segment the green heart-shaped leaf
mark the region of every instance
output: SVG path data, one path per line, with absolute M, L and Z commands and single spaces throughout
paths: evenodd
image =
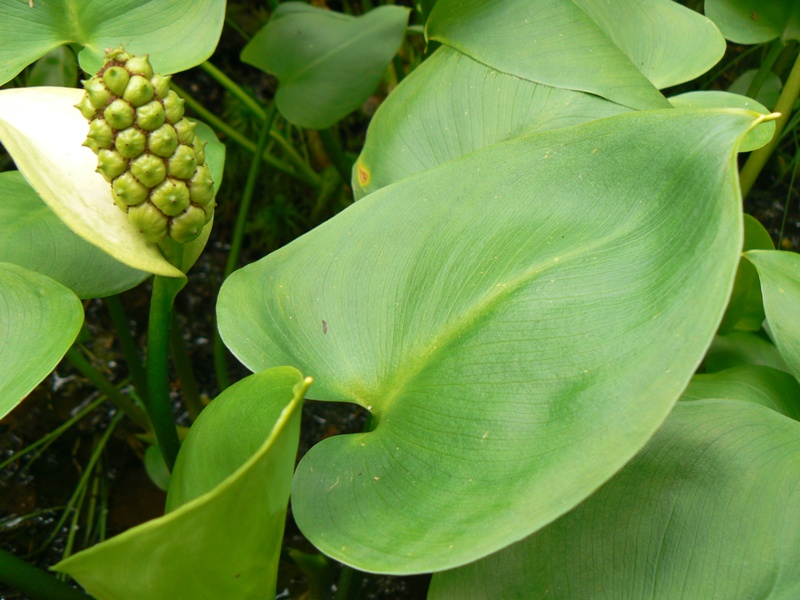
M 720 372 L 695 375 L 681 398 L 682 401 L 713 398 L 754 402 L 772 409 L 796 420 L 800 420 L 800 383 L 790 374 L 773 368 L 759 365 L 740 365 Z
M 29 3 L 18 0 L 0 0 L 0 85 L 15 77 L 25 67 L 57 47 L 64 45 L 76 45 L 83 48 L 78 53 L 79 64 L 87 73 L 94 73 L 101 67 L 106 49 L 122 45 L 133 54 L 148 54 L 156 72 L 172 73 L 185 70 L 204 61 L 213 53 L 220 35 L 225 14 L 225 2 L 221 0 L 180 0 L 168 2 L 152 2 L 148 0 L 117 0 L 113 2 L 94 2 L 90 0 L 41 0 Z
M 623 105 L 640 109 L 665 107 L 669 104 L 657 90 L 695 78 L 713 66 L 725 52 L 725 39 L 708 19 L 669 0 L 630 0 L 622 2 L 597 2 L 593 0 L 559 0 L 547 2 L 516 0 L 489 2 L 482 0 L 438 0 L 425 29 L 429 38 L 453 47 L 498 70 L 550 86 L 593 93 Z
M 591 493 L 637 452 L 664 419 L 698 365 L 725 310 L 741 249 L 741 213 L 735 159 L 737 142 L 758 120 L 757 113 L 737 110 L 668 110 L 624 114 L 564 129 L 503 142 L 378 190 L 295 242 L 230 276 L 219 295 L 218 322 L 224 342 L 247 367 L 256 371 L 276 364 L 292 364 L 315 376 L 315 399 L 354 402 L 370 410 L 377 425 L 373 432 L 325 439 L 301 460 L 293 486 L 293 514 L 302 531 L 322 551 L 363 570 L 393 573 L 421 572 L 455 567 L 495 551 L 542 527 Z
M 276 577 L 291 480 L 299 437 L 300 410 L 309 381 L 293 368 L 283 367 L 269 370 L 244 379 L 221 394 L 200 414 L 182 447 L 168 489 L 171 512 L 62 561 L 53 569 L 73 576 L 90 593 L 105 600 L 173 600 L 177 598 L 226 598 L 242 600 L 274 597 Z
M 97 157 L 86 147 L 82 146 L 88 130 L 88 123 L 74 106 L 82 97 L 83 91 L 63 88 L 40 87 L 0 90 L 0 140 L 12 156 L 19 170 L 63 223 L 82 238 L 103 250 L 119 261 L 135 269 L 169 277 L 184 277 L 183 271 L 176 268 L 163 257 L 157 246 L 145 241 L 123 212 L 114 204 L 109 183 L 97 171 Z M 211 226 L 209 222 L 200 238 L 185 246 L 185 255 L 196 257 L 205 245 Z M 207 159 L 213 170 L 220 168 L 211 161 L 220 159 L 220 152 L 208 152 Z
M 738 600 L 796 598 L 800 589 L 800 487 L 800 424 L 764 407 L 747 402 L 709 400 L 679 404 L 651 442 L 614 478 L 578 508 L 531 537 L 492 556 L 457 570 L 434 575 L 428 599 L 475 600 L 489 598 L 551 598 L 555 600 L 628 598 Z
M 292 123 L 312 129 L 327 128 L 360 106 L 376 88 L 386 68 L 402 42 L 410 9 L 398 6 L 381 6 L 357 18 L 297 2 L 287 2 L 279 5 L 267 25 L 248 43 L 241 55 L 243 61 L 277 77 L 280 83 L 275 99 L 282 115 Z
M 0 195 L 3 199 L 0 206 L 0 260 L 20 265 L 49 276 L 72 290 L 81 298 L 103 297 L 121 292 L 136 286 L 150 275 L 126 266 L 95 246 L 88 243 L 74 233 L 60 221 L 18 172 L 0 173 Z
M 72 291 L 46 276 L 14 264 L 0 262 L 0 419 L 7 414 L 46 376 L 53 370 L 74 341 L 83 322 L 83 309 L 80 301 Z
M 755 44 L 767 42 L 780 37 L 783 41 L 800 40 L 800 5 L 794 0 L 706 0 L 704 8 L 706 15 L 716 24 L 727 39 L 740 44 Z
M 769 250 L 752 250 L 745 253 L 745 257 L 755 265 L 760 279 L 765 313 L 770 332 L 784 360 L 794 376 L 800 379 L 800 253 Z
M 371 122 L 364 148 L 354 169 L 353 188 L 358 198 L 396 181 L 512 137 L 575 125 L 590 120 L 622 113 L 630 109 L 589 94 L 545 86 L 496 71 L 451 48 L 442 47 L 407 77 L 380 107 Z

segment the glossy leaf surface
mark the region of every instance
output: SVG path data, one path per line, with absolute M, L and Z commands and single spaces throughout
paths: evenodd
M 61 45 L 74 45 L 79 48 L 78 59 L 85 72 L 94 73 L 101 67 L 106 49 L 124 45 L 127 50 L 135 54 L 148 53 L 156 72 L 173 73 L 195 66 L 210 57 L 219 39 L 225 14 L 225 2 L 221 0 L 182 0 L 167 2 L 153 2 L 149 0 L 117 0 L 113 2 L 100 2 L 93 0 L 41 0 L 30 3 L 17 0 L 0 0 L 0 84 L 7 82 L 34 61 Z
M 358 198 L 396 181 L 512 137 L 566 127 L 599 118 L 628 112 L 627 108 L 589 94 L 545 86 L 496 71 L 451 48 L 441 47 L 406 78 L 382 104 L 371 122 L 364 148 L 354 169 L 353 188 Z
M 764 307 L 770 332 L 784 360 L 794 376 L 800 379 L 800 254 L 782 251 L 752 250 L 744 255 L 754 264 L 757 270 L 761 284 Z
M 312 129 L 327 128 L 360 106 L 376 88 L 388 64 L 400 46 L 405 32 L 409 9 L 398 6 L 382 6 L 357 17 L 322 9 L 299 2 L 285 2 L 279 6 L 268 23 L 248 44 L 242 52 L 243 61 L 277 77 L 280 84 L 275 99 L 282 115 L 292 123 Z
M 293 487 L 293 514 L 303 531 L 319 549 L 361 570 L 406 573 L 444 569 L 475 560 L 529 534 L 576 505 L 636 453 L 664 419 L 698 365 L 723 314 L 733 282 L 742 241 L 735 157 L 737 141 L 755 124 L 757 113 L 734 110 L 670 110 L 623 114 L 570 128 L 503 142 L 378 190 L 295 242 L 229 277 L 218 301 L 218 321 L 225 344 L 254 372 L 272 365 L 292 364 L 315 377 L 314 399 L 355 402 L 370 410 L 378 425 L 372 432 L 325 439 L 300 462 Z
M 121 292 L 136 286 L 150 275 L 128 267 L 78 236 L 62 223 L 18 172 L 6 172 L 0 175 L 0 261 L 14 263 L 49 276 L 72 290 L 81 298 L 103 297 Z
M 740 44 L 755 44 L 767 42 L 780 37 L 783 41 L 800 40 L 800 5 L 794 0 L 705 0 L 704 13 L 716 24 L 727 39 Z
M 651 442 L 613 479 L 579 507 L 537 534 L 488 558 L 458 570 L 434 575 L 428 599 L 542 598 L 571 599 L 651 598 L 657 600 L 700 598 L 707 600 L 791 599 L 800 594 L 800 564 L 796 559 L 800 551 L 800 424 L 769 409 L 746 402 L 707 400 L 679 404 Z
M 154 600 L 235 598 L 245 600 L 273 597 L 286 511 L 299 436 L 300 410 L 308 382 L 293 368 L 279 368 L 252 375 L 226 390 L 202 412 L 181 449 L 168 490 L 173 510 L 164 516 L 137 527 L 62 561 L 54 569 L 74 577 L 90 593 L 101 600 L 130 600 L 146 598 Z
M 438 0 L 425 29 L 429 38 L 451 46 L 498 70 L 546 85 L 593 93 L 623 105 L 640 109 L 666 107 L 667 103 L 657 89 L 687 81 L 705 72 L 721 58 L 725 48 L 724 39 L 709 20 L 669 0 L 627 0 L 610 3 L 587 0 L 557 0 L 553 1 L 507 0 L 488 2 L 481 0 Z
M 0 419 L 7 414 L 41 381 L 52 371 L 72 344 L 78 333 L 83 322 L 83 308 L 75 294 L 57 282 L 41 274 L 14 264 L 0 262 Z
M 157 246 L 145 241 L 123 212 L 114 205 L 109 184 L 97 171 L 97 157 L 87 148 L 82 146 L 88 130 L 88 123 L 74 106 L 82 98 L 83 91 L 74 89 L 42 87 L 0 90 L 0 140 L 12 156 L 20 171 L 59 218 L 74 232 L 128 266 L 145 272 L 172 277 L 182 277 L 183 273 L 165 260 Z M 210 229 L 209 223 L 203 235 L 186 246 L 186 254 L 197 256 L 204 246 Z M 219 159 L 220 152 L 208 152 L 207 159 L 213 170 L 220 168 L 211 161 Z

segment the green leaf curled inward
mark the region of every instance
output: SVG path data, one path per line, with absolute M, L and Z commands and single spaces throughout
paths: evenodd
M 293 483 L 292 510 L 300 529 L 322 551 L 361 570 L 388 573 L 430 572 L 459 566 L 495 552 L 546 525 L 587 497 L 636 454 L 664 420 L 698 366 L 720 322 L 731 291 L 743 243 L 736 159 L 737 143 L 761 117 L 750 110 L 665 110 L 629 113 L 498 143 L 378 190 L 295 242 L 231 275 L 221 290 L 217 309 L 221 338 L 251 371 L 288 363 L 315 375 L 314 399 L 355 402 L 370 411 L 377 425 L 371 432 L 327 438 L 301 460 Z
M 669 105 L 657 90 L 693 79 L 712 67 L 723 55 L 725 47 L 724 39 L 708 19 L 669 0 L 628 0 L 613 2 L 596 2 L 592 0 L 558 0 L 547 2 L 524 0 L 500 0 L 493 2 L 478 0 L 438 0 L 425 29 L 429 38 L 450 46 L 498 70 L 547 85 L 592 93 L 629 107 L 638 109 L 661 108 Z
M 83 322 L 83 308 L 80 301 L 73 292 L 47 276 L 14 264 L 0 262 L 0 419 L 7 414 L 40 382 L 54 369 L 75 339 Z
M 551 598 L 555 600 L 639 598 L 663 599 L 746 600 L 757 598 L 788 600 L 800 594 L 800 564 L 796 559 L 800 550 L 800 423 L 754 403 L 710 399 L 678 404 L 662 428 L 639 454 L 593 496 L 559 520 L 521 542 L 463 568 L 434 575 L 428 597 L 432 600 L 482 600 L 486 598 Z
M 0 0 L 0 85 L 11 80 L 28 65 L 60 46 L 78 46 L 78 61 L 85 72 L 94 73 L 101 67 L 106 49 L 123 45 L 133 53 L 148 54 L 157 72 L 174 73 L 196 66 L 211 56 L 220 36 L 225 14 L 225 2 L 221 0 L 179 0 L 168 2 L 152 2 L 148 0 L 125 0 L 110 2 L 97 2 L 90 0 L 39 0 L 30 3 L 18 0 Z
M 293 469 L 299 437 L 300 411 L 309 381 L 293 368 L 281 367 L 255 374 L 228 388 L 201 413 L 183 445 L 168 487 L 169 513 L 74 555 L 53 568 L 74 578 L 92 595 L 102 600 L 173 600 L 177 598 L 253 600 L 274 597 L 279 557 Z
M 277 77 L 280 84 L 275 99 L 282 115 L 292 123 L 312 129 L 325 129 L 359 107 L 376 88 L 386 68 L 402 42 L 410 9 L 398 6 L 381 6 L 359 17 L 342 14 L 297 2 L 287 2 L 279 5 L 269 22 L 246 46 L 241 55 L 243 61 Z

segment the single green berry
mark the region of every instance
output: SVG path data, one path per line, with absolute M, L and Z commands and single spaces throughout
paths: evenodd
M 216 203 L 214 202 L 210 202 L 205 205 L 201 205 L 200 207 L 205 213 L 205 223 L 207 223 L 211 220 L 213 216 Z
M 144 202 L 138 205 L 130 207 L 128 211 L 128 216 L 130 221 L 141 233 L 146 240 L 154 243 L 158 243 L 166 237 L 169 222 L 168 218 L 157 208 L 149 202 Z
M 103 71 L 103 80 L 109 91 L 120 98 L 123 94 L 128 84 L 130 77 L 130 75 L 125 68 L 118 66 L 112 66 Z
M 178 136 L 179 143 L 184 144 L 191 145 L 195 138 L 195 130 L 197 126 L 197 123 L 186 118 L 181 118 L 174 126 Z
M 170 124 L 166 123 L 150 133 L 149 138 L 148 149 L 154 154 L 166 158 L 172 155 L 178 144 L 177 134 L 174 128 Z
M 206 222 L 206 216 L 204 211 L 198 207 L 190 206 L 186 211 L 172 219 L 169 229 L 169 237 L 180 243 L 187 243 L 192 241 L 200 235 Z
M 151 191 L 150 201 L 167 216 L 175 216 L 181 213 L 189 206 L 190 202 L 189 192 L 185 183 L 176 179 L 168 178 Z
M 112 185 L 112 194 L 116 203 L 127 212 L 129 207 L 140 204 L 148 199 L 149 189 L 143 185 L 134 177 L 129 170 L 113 180 Z
M 134 109 L 129 103 L 122 99 L 116 99 L 106 108 L 103 114 L 105 119 L 111 127 L 117 130 L 121 130 L 130 127 L 133 123 L 135 114 Z
M 164 180 L 166 176 L 166 167 L 162 158 L 148 154 L 144 154 L 131 161 L 130 166 L 132 174 L 142 183 L 148 188 L 152 188 L 156 186 Z
M 195 155 L 196 160 L 198 165 L 203 165 L 205 162 L 205 148 L 207 144 L 206 142 L 196 138 L 194 142 L 193 148 Z
M 169 86 L 171 80 L 171 76 L 167 75 L 155 74 L 150 80 L 154 90 L 156 98 L 160 100 L 164 100 L 170 91 Z
M 93 77 L 83 83 L 86 93 L 92 106 L 96 109 L 103 109 L 108 105 L 112 98 L 112 94 L 103 82 L 102 78 L 97 77 Z
M 148 131 L 153 131 L 162 125 L 165 120 L 163 105 L 158 100 L 153 100 L 137 108 L 136 124 L 142 129 Z
M 197 168 L 197 171 L 190 181 L 189 186 L 191 201 L 196 204 L 205 205 L 209 203 L 214 198 L 214 183 L 207 165 L 203 164 Z
M 187 180 L 192 178 L 197 168 L 197 163 L 194 150 L 189 146 L 181 144 L 177 148 L 168 161 L 167 167 L 169 176 Z
M 96 119 L 90 122 L 89 131 L 87 135 L 87 141 L 91 140 L 100 148 L 110 148 L 114 143 L 114 132 L 110 125 L 103 119 Z
M 163 100 L 166 119 L 170 123 L 177 123 L 183 117 L 184 111 L 184 100 L 178 96 L 176 92 L 170 91 L 165 99 Z
M 88 95 L 84 95 L 79 103 L 74 106 L 78 108 L 85 119 L 89 120 L 93 119 L 97 111 L 91 103 Z
M 140 75 L 148 79 L 153 76 L 153 70 L 149 60 L 149 55 L 142 56 L 134 56 L 128 59 L 125 64 L 126 70 L 132 75 Z
M 151 101 L 154 96 L 154 90 L 152 85 L 148 79 L 140 75 L 132 75 L 130 79 L 123 95 L 123 99 L 130 103 L 133 107 L 138 107 Z
M 128 159 L 137 157 L 144 151 L 147 141 L 147 137 L 143 131 L 130 127 L 118 133 L 115 142 L 115 146 L 120 155 Z
M 128 161 L 114 150 L 106 149 L 101 149 L 98 153 L 98 166 L 97 171 L 101 173 L 107 181 L 111 182 L 115 178 L 128 169 Z

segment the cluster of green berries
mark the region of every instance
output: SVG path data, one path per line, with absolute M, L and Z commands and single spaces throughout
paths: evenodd
M 88 136 L 84 144 L 98 156 L 98 171 L 110 183 L 114 201 L 148 241 L 158 243 L 168 236 L 181 244 L 195 240 L 213 215 L 215 205 L 213 183 L 209 168 L 205 161 L 204 143 L 195 136 L 196 123 L 184 117 L 183 99 L 169 89 L 170 77 L 154 73 L 147 56 L 132 56 L 119 47 L 107 51 L 104 65 L 96 75 L 83 83 L 86 93 L 76 106 L 90 123 Z

